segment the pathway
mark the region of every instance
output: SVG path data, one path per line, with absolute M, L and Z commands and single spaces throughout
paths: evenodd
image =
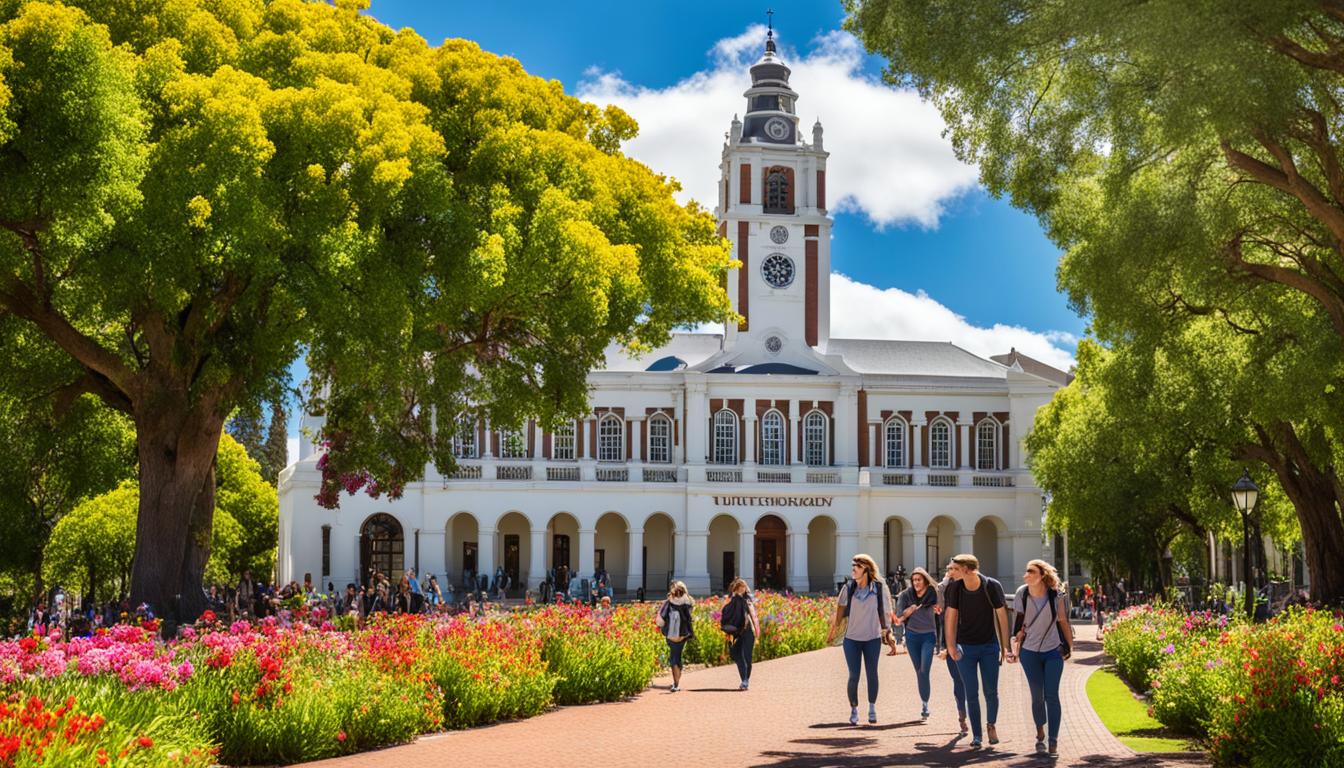
M 811 768 L 827 766 L 1117 766 L 1207 766 L 1201 754 L 1137 755 L 1107 732 L 1088 703 L 1084 687 L 1087 678 L 1101 663 L 1095 627 L 1079 624 L 1075 658 L 1066 665 L 1061 691 L 1064 721 L 1057 761 L 1034 755 L 1034 733 L 1024 675 L 1016 664 L 1003 667 L 1000 687 L 999 746 L 973 751 L 959 734 L 946 667 L 936 660 L 930 720 L 921 723 L 913 669 L 907 656 L 882 657 L 877 725 L 850 726 L 844 692 L 846 672 L 840 648 L 830 648 L 755 665 L 751 691 L 738 692 L 736 670 L 731 665 L 686 673 L 682 693 L 669 693 L 670 678 L 655 679 L 653 687 L 630 701 L 559 709 L 532 719 L 424 737 L 411 744 L 318 763 L 313 766 L 364 768 L 445 765 L 492 766 L 647 766 L 653 764 Z M 865 682 L 860 681 L 860 699 L 866 700 Z

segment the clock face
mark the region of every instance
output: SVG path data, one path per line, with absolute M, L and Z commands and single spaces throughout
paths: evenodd
M 768 119 L 764 127 L 765 133 L 771 138 L 777 140 L 784 140 L 789 134 L 789 124 L 785 119 L 777 117 Z
M 770 255 L 762 262 L 761 271 L 763 277 L 768 284 L 774 288 L 780 289 L 788 287 L 793 281 L 795 276 L 795 269 L 793 261 L 784 254 L 776 253 Z
M 775 225 L 770 231 L 770 239 L 777 244 L 782 244 L 786 243 L 789 237 L 789 233 L 788 228 L 782 225 Z
M 776 354 L 780 352 L 782 348 L 782 340 L 777 336 L 770 336 L 765 343 L 765 347 L 768 352 L 772 354 Z

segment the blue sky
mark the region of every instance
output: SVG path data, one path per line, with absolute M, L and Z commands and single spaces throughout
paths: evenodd
M 567 91 L 593 101 L 617 103 L 641 121 L 641 136 L 625 148 L 629 154 L 684 182 L 688 197 L 704 199 L 717 172 L 718 145 L 734 113 L 742 111 L 746 68 L 761 51 L 766 7 L 772 7 L 783 56 L 792 67 L 803 124 L 820 117 L 831 156 L 827 190 L 832 198 L 852 192 L 851 198 L 833 203 L 832 268 L 846 277 L 832 280 L 835 335 L 945 339 L 987 356 L 1014 346 L 1059 364 L 1066 364 L 1086 326 L 1054 287 L 1059 250 L 1046 239 L 1034 218 L 988 196 L 975 183 L 975 171 L 956 162 L 940 134 L 943 126 L 935 111 L 909 91 L 899 92 L 879 82 L 882 60 L 864 54 L 853 39 L 839 31 L 844 15 L 839 2 L 646 2 L 550 3 L 375 0 L 368 13 L 394 27 L 412 27 L 434 45 L 451 36 L 472 39 L 488 51 L 517 58 L 530 73 L 562 82 Z M 845 303 L 882 304 L 881 310 L 839 317 Z M 297 437 L 297 412 L 289 420 Z

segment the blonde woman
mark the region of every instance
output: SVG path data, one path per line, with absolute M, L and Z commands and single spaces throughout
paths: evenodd
M 1037 728 L 1036 752 L 1046 751 L 1046 727 L 1048 722 L 1048 752 L 1056 755 L 1061 719 L 1059 688 L 1067 648 L 1072 646 L 1073 636 L 1064 595 L 1059 588 L 1059 580 L 1055 568 L 1041 560 L 1030 560 L 1023 574 L 1024 585 L 1015 594 L 1016 621 L 1014 637 L 1016 653 L 1008 655 L 1010 662 L 1020 659 L 1031 693 L 1033 719 Z M 1062 643 L 1061 638 L 1067 639 L 1068 647 Z
M 741 680 L 740 690 L 748 690 L 751 672 L 755 640 L 760 635 L 760 631 L 756 608 L 745 581 L 738 577 L 729 586 L 729 604 L 725 606 L 723 613 L 740 616 L 744 619 L 736 632 L 730 635 L 730 656 L 737 666 Z
M 674 581 L 671 585 L 667 598 L 659 608 L 654 621 L 662 632 L 669 647 L 669 665 L 674 680 L 669 692 L 680 692 L 680 681 L 683 669 L 682 654 L 686 642 L 694 636 L 692 617 L 693 598 L 689 595 L 686 587 L 682 581 Z M 603 596 L 604 605 L 609 605 L 609 597 Z
M 858 725 L 858 685 L 861 660 L 866 673 L 869 709 L 867 721 L 871 724 L 878 722 L 875 707 L 878 691 L 877 665 L 883 643 L 890 633 L 888 618 L 892 611 L 890 594 L 873 558 L 865 554 L 854 555 L 851 565 L 851 577 L 840 590 L 836 610 L 828 636 L 828 642 L 833 641 L 839 630 L 840 619 L 848 618 L 842 645 L 849 673 L 847 684 L 847 692 L 851 710 L 849 722 L 853 725 Z

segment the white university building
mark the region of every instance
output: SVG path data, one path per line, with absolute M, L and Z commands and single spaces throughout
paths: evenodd
M 660 593 L 670 578 L 683 579 L 695 594 L 722 590 L 726 580 L 740 574 L 755 587 L 826 591 L 848 575 L 851 555 L 870 552 L 885 571 L 938 566 L 960 551 L 974 552 L 985 572 L 1015 586 L 1028 559 L 1061 554 L 1042 545 L 1042 496 L 1026 466 L 1022 441 L 1038 409 L 1068 380 L 1068 375 L 1013 352 L 987 360 L 948 343 L 833 338 L 830 333 L 830 235 L 822 125 L 812 125 L 810 143 L 802 139 L 787 68 L 770 43 L 752 70 L 744 120 L 734 118 L 722 154 L 717 217 L 742 266 L 728 275 L 727 290 L 742 322 L 718 333 L 677 333 L 668 346 L 637 360 L 609 347 L 605 367 L 589 374 L 591 412 L 551 434 L 532 424 L 520 432 L 502 434 L 484 422 L 466 424 L 456 444 L 458 468 L 448 476 L 429 465 L 424 481 L 408 485 L 401 500 L 343 497 L 338 511 L 315 503 L 320 478 L 315 447 L 304 439 L 299 459 L 281 474 L 278 579 L 363 583 L 372 569 L 395 575 L 408 566 L 458 585 L 465 571 L 490 574 L 502 565 L 517 586 L 535 589 L 549 571 L 562 565 L 583 578 L 604 567 L 616 591 Z

